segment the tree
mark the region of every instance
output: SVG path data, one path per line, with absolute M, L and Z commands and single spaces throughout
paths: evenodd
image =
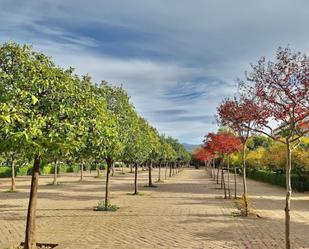
M 100 145 L 102 145 L 104 149 L 101 152 L 102 157 L 104 158 L 107 164 L 105 188 L 105 198 L 104 203 L 106 210 L 110 205 L 109 197 L 110 191 L 110 177 L 111 169 L 115 160 L 117 160 L 122 155 L 124 147 L 128 137 L 128 128 L 130 124 L 128 121 L 127 112 L 130 111 L 131 105 L 128 97 L 124 90 L 120 87 L 114 87 L 107 84 L 108 83 L 104 81 L 96 87 L 97 97 L 102 98 L 106 101 L 110 119 L 108 125 L 104 127 L 106 131 L 104 135 L 100 137 Z
M 0 152 L 10 157 L 12 168 L 12 190 L 15 190 L 14 169 L 15 161 L 17 156 L 33 162 L 27 219 L 25 235 L 25 249 L 36 249 L 36 211 L 39 171 L 42 164 L 49 162 L 55 162 L 55 170 L 54 183 L 57 183 L 57 161 L 64 160 L 76 161 L 81 167 L 81 180 L 83 176 L 83 168 L 85 164 L 100 160 L 106 160 L 107 168 L 105 192 L 105 210 L 109 210 L 110 172 L 114 162 L 118 160 L 135 163 L 135 194 L 137 194 L 137 173 L 138 165 L 143 162 L 149 162 L 149 185 L 152 186 L 151 175 L 152 162 L 160 160 L 186 162 L 188 153 L 178 144 L 166 140 L 166 153 L 163 157 L 159 152 L 163 150 L 157 130 L 149 125 L 147 121 L 137 115 L 129 97 L 122 87 L 111 86 L 105 81 L 95 86 L 88 75 L 81 77 L 75 74 L 73 68 L 65 69 L 55 66 L 51 59 L 43 54 L 34 51 L 28 46 L 21 46 L 15 43 L 5 43 L 0 49 Z
M 149 152 L 149 147 L 145 146 L 146 142 L 146 138 L 145 134 L 147 127 L 148 129 L 147 121 L 136 114 L 134 115 L 136 116 L 132 119 L 131 132 L 129 133 L 128 142 L 125 148 L 124 152 L 123 157 L 125 161 L 126 162 L 134 165 L 134 190 L 133 194 L 136 195 L 138 194 L 138 166 L 145 161 L 148 156 Z
M 152 182 L 152 172 L 153 162 L 157 161 L 159 156 L 160 146 L 161 146 L 160 141 L 159 135 L 156 129 L 150 126 L 149 127 L 147 130 L 146 136 L 147 138 L 147 145 L 145 145 L 149 147 L 149 152 L 147 161 L 148 165 L 148 187 L 154 187 L 153 183 Z
M 158 152 L 158 159 L 159 169 L 157 182 L 161 182 L 161 170 L 162 164 L 166 162 L 167 161 L 167 157 L 168 143 L 167 143 L 164 135 L 161 135 L 160 138 L 160 150 Z
M 190 153 L 185 149 L 184 145 L 180 143 L 177 139 L 174 139 L 170 137 L 167 138 L 168 143 L 172 146 L 174 151 L 175 151 L 175 157 L 173 163 L 174 164 L 170 164 L 170 176 L 172 175 L 172 171 L 174 173 L 176 167 L 182 166 L 182 164 L 187 163 L 189 163 L 191 158 Z
M 243 146 L 242 149 L 243 165 L 243 198 L 245 206 L 245 216 L 248 216 L 248 195 L 246 177 L 246 152 L 247 142 L 254 128 L 258 127 L 262 127 L 266 122 L 264 117 L 268 114 L 262 109 L 253 101 L 249 98 L 243 95 L 238 99 L 228 99 L 224 100 L 222 104 L 217 109 L 219 117 L 219 121 L 222 125 L 227 126 L 237 133 L 240 138 L 241 138 Z
M 28 46 L 20 46 L 14 43 L 6 43 L 0 49 L 0 81 L 3 89 L 6 89 L 6 94 L 1 96 L 1 101 L 2 105 L 13 106 L 17 111 L 18 117 L 14 123 L 10 122 L 4 126 L 6 130 L 10 131 L 9 135 L 12 142 L 16 138 L 21 146 L 19 150 L 29 158 L 33 158 L 33 163 L 31 183 L 25 238 L 25 249 L 31 249 L 36 248 L 35 230 L 37 194 L 39 174 L 39 169 L 42 159 L 52 152 L 61 150 L 66 151 L 67 145 L 70 144 L 74 128 L 68 121 L 68 117 L 75 114 L 68 100 L 68 96 L 72 93 L 67 89 L 73 89 L 71 77 L 71 72 L 62 69 L 55 66 L 49 58 L 42 54 L 35 52 Z
M 234 135 L 233 133 L 227 132 L 222 132 L 217 134 L 209 133 L 206 138 L 205 143 L 205 148 L 214 153 L 216 152 L 219 153 L 226 154 L 228 163 L 227 164 L 228 187 L 228 192 L 229 198 L 231 198 L 230 189 L 230 179 L 229 175 L 230 167 L 229 169 L 230 163 L 230 154 L 238 150 L 241 144 L 241 140 Z
M 213 159 L 215 155 L 214 152 L 207 148 L 200 146 L 201 147 L 197 147 L 194 151 L 193 149 L 193 154 L 196 159 L 204 163 L 205 165 L 205 169 L 207 166 L 207 162 Z
M 168 166 L 172 164 L 176 160 L 177 156 L 176 151 L 174 149 L 172 144 L 170 143 L 171 139 L 170 137 L 165 139 L 165 151 L 166 155 L 165 176 L 165 180 L 167 177 L 167 172 Z
M 290 233 L 290 201 L 292 193 L 291 182 L 291 169 L 292 165 L 291 158 L 291 152 L 297 141 L 309 131 L 307 125 L 309 113 L 309 60 L 307 55 L 293 52 L 288 48 L 279 48 L 274 62 L 266 60 L 265 56 L 261 58 L 256 65 L 252 65 L 251 71 L 247 74 L 246 81 L 242 82 L 243 89 L 251 98 L 254 102 L 264 113 L 264 115 L 257 115 L 255 120 L 259 120 L 261 116 L 263 119 L 263 128 L 256 127 L 254 130 L 277 140 L 286 145 L 286 191 L 285 214 L 285 226 L 286 248 L 291 248 Z M 269 120 L 276 121 L 280 126 L 274 131 L 269 124 Z M 281 136 L 285 139 L 280 139 Z

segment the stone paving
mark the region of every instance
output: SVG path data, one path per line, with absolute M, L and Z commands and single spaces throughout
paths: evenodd
M 226 200 L 222 198 L 222 191 L 204 170 L 186 169 L 177 175 L 167 179 L 156 188 L 144 188 L 147 182 L 147 171 L 139 172 L 139 190 L 145 194 L 141 196 L 134 196 L 127 194 L 133 191 L 133 174 L 127 172 L 123 175 L 119 170 L 112 179 L 112 202 L 121 208 L 116 212 L 96 212 L 92 210 L 98 201 L 103 199 L 104 193 L 104 178 L 95 178 L 95 173 L 85 175 L 85 181 L 80 184 L 78 175 L 72 174 L 62 175 L 59 179 L 60 185 L 56 186 L 50 185 L 53 176 L 44 176 L 40 178 L 40 182 L 37 217 L 37 242 L 58 243 L 58 248 L 66 249 L 119 248 L 238 248 L 284 248 L 284 189 L 255 181 L 249 180 L 248 184 L 250 196 L 254 206 L 261 218 L 246 218 L 236 217 L 231 214 L 236 211 L 234 200 Z M 30 179 L 29 177 L 17 177 L 18 193 L 7 193 L 2 190 L 9 189 L 10 179 L 0 179 L 0 248 L 6 248 L 23 240 Z M 293 248 L 309 248 L 309 194 L 294 193 L 292 204 L 292 221 L 291 225 Z M 238 192 L 241 194 L 240 177 L 239 180 Z M 158 171 L 154 171 L 155 177 Z

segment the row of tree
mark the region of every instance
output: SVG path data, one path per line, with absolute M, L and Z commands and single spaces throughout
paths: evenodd
M 277 141 L 285 146 L 286 165 L 285 169 L 286 179 L 285 225 L 286 249 L 291 248 L 290 233 L 290 201 L 292 193 L 291 182 L 292 159 L 291 152 L 299 146 L 301 138 L 305 136 L 309 131 L 309 59 L 307 55 L 301 53 L 297 53 L 288 48 L 279 48 L 276 54 L 275 61 L 267 61 L 264 56 L 255 64 L 251 64 L 251 69 L 246 75 L 245 80 L 239 80 L 239 92 L 237 96 L 231 99 L 225 99 L 218 108 L 218 120 L 221 125 L 228 127 L 237 135 L 241 142 L 243 163 L 242 168 L 244 192 L 243 197 L 246 208 L 246 216 L 248 213 L 248 196 L 246 180 L 246 149 L 249 138 L 258 133 L 266 136 L 273 140 Z M 213 152 L 222 151 L 217 145 L 214 150 L 210 145 L 212 141 L 216 139 L 219 134 L 215 136 L 209 135 L 206 140 L 205 148 Z M 226 137 L 226 144 L 230 140 Z M 227 150 L 225 153 L 230 154 Z
M 114 162 L 118 161 L 135 166 L 135 191 L 137 195 L 137 171 L 139 164 L 147 165 L 149 170 L 149 186 L 152 186 L 151 170 L 154 163 L 160 167 L 164 164 L 175 168 L 189 162 L 190 156 L 185 149 L 177 140 L 158 134 L 157 130 L 150 126 L 148 122 L 137 114 L 127 94 L 122 87 L 112 86 L 104 81 L 98 84 L 94 84 L 88 75 L 81 77 L 74 73 L 73 68 L 66 69 L 56 66 L 50 58 L 41 53 L 33 51 L 31 47 L 10 42 L 1 46 L 0 51 L 0 134 L 1 138 L 0 151 L 11 161 L 12 169 L 12 189 L 15 190 L 14 167 L 17 158 L 24 158 L 29 162 L 33 162 L 31 186 L 28 209 L 25 239 L 25 248 L 30 249 L 36 248 L 35 231 L 36 208 L 39 171 L 42 161 L 53 162 L 57 173 L 57 162 L 69 161 L 80 164 L 81 180 L 85 164 L 99 163 L 104 160 L 107 164 L 106 175 L 105 208 L 110 205 L 109 197 L 110 187 L 110 173 Z

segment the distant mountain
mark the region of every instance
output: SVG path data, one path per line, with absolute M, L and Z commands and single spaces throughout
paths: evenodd
M 184 146 L 187 150 L 191 152 L 193 149 L 201 145 L 187 144 L 189 143 L 183 143 Z

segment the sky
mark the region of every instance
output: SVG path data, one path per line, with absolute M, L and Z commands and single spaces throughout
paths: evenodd
M 130 95 L 138 113 L 147 119 L 159 132 L 177 138 L 182 142 L 196 144 L 200 144 L 205 134 L 218 128 L 216 121 L 216 108 L 224 98 L 233 96 L 237 91 L 237 78 L 244 78 L 244 72 L 250 69 L 250 63 L 255 63 L 262 55 L 272 59 L 278 46 L 288 46 L 298 51 L 309 54 L 309 0 L 262 0 L 258 1 L 238 0 L 119 0 L 11 0 L 0 0 L 0 44 L 10 40 L 23 44 L 32 44 L 35 49 L 53 57 L 56 64 L 65 67 L 74 67 L 79 75 L 90 74 L 95 82 L 105 80 L 115 85 L 122 85 Z

